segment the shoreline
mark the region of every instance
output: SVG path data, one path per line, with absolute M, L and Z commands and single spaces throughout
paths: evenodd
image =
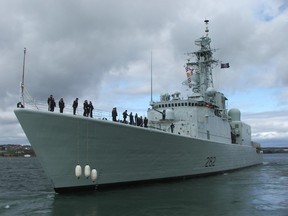
M 31 145 L 10 144 L 9 144 L 1 144 L 0 147 L 0 157 L 25 157 L 27 158 L 36 156 L 34 151 Z M 288 153 L 288 147 L 263 147 L 259 150 L 262 150 L 264 155 L 265 154 L 282 153 Z

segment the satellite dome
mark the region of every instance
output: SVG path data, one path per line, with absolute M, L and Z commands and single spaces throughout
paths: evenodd
M 229 110 L 228 115 L 230 116 L 232 121 L 241 121 L 241 114 L 240 110 L 236 108 L 233 108 Z
M 212 87 L 208 87 L 206 90 L 206 94 L 210 97 L 214 96 L 216 94 L 216 90 Z

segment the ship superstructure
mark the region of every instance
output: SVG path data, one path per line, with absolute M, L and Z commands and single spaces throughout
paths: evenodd
M 214 50 L 210 47 L 211 40 L 208 35 L 208 20 L 205 20 L 206 26 L 206 35 L 196 40 L 194 44 L 200 47 L 198 51 L 187 54 L 189 57 L 185 67 L 187 79 L 183 84 L 187 85 L 191 91 L 190 95 L 186 99 L 180 98 L 180 92 L 176 92 L 170 95 L 166 94 L 161 95 L 160 101 L 151 103 L 152 108 L 148 110 L 148 118 L 150 123 L 150 127 L 165 131 L 172 132 L 181 135 L 202 139 L 211 140 L 223 143 L 228 143 L 244 145 L 251 145 L 251 130 L 250 126 L 241 121 L 241 112 L 237 109 L 232 109 L 227 113 L 226 103 L 227 99 L 224 94 L 215 90 L 213 83 L 212 68 L 218 64 L 217 60 L 213 59 L 213 54 Z M 196 61 L 190 62 L 194 56 Z
M 194 42 L 199 48 L 197 52 L 188 53 L 189 58 L 185 67 L 187 80 L 183 83 L 191 90 L 187 98 L 181 98 L 179 91 L 172 94 L 163 94 L 158 102 L 151 101 L 148 111 L 148 128 L 100 119 L 94 119 L 81 116 L 20 108 L 14 111 L 41 164 L 52 183 L 56 192 L 63 192 L 88 189 L 96 189 L 112 185 L 138 183 L 149 181 L 155 181 L 212 174 L 251 166 L 262 163 L 262 154 L 260 150 L 260 145 L 251 140 L 251 130 L 250 126 L 241 121 L 241 112 L 237 109 L 231 109 L 227 112 L 226 103 L 227 99 L 224 94 L 214 90 L 212 70 L 219 62 L 213 58 L 213 51 L 210 46 L 211 40 L 208 35 L 208 20 L 205 20 L 207 34 Z M 196 60 L 192 61 L 193 56 Z

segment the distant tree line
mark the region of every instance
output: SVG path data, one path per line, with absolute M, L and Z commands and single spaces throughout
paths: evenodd
M 17 157 L 32 156 L 30 157 L 36 156 L 34 151 L 32 147 L 33 146 L 27 145 L 9 144 L 6 144 L 4 145 L 0 145 L 0 156 L 5 157 Z
M 288 147 L 263 147 L 261 148 L 264 154 L 279 153 L 288 153 Z

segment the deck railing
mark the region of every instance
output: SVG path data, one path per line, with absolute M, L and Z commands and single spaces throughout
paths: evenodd
M 48 109 L 48 105 L 47 102 L 42 101 L 38 101 L 29 96 L 29 94 L 25 94 L 25 108 L 29 109 L 45 111 L 50 112 Z M 104 118 L 108 120 L 112 120 L 111 112 L 105 111 L 106 110 L 96 109 L 94 107 L 92 114 L 93 114 L 93 118 L 102 119 Z M 73 115 L 73 109 L 72 104 L 66 103 L 65 102 L 65 107 L 63 111 L 63 113 L 69 114 Z M 76 110 L 76 115 L 83 116 L 83 109 L 82 104 L 78 104 L 78 106 Z M 60 110 L 57 103 L 54 111 L 59 113 L 61 111 Z
M 26 109 L 38 110 L 50 112 L 48 109 L 48 106 L 47 101 L 39 101 L 30 96 L 29 92 L 25 89 L 24 90 L 24 95 L 23 93 L 24 101 L 25 101 L 24 105 Z M 93 111 L 93 118 L 109 120 L 112 121 L 112 112 L 110 111 L 94 108 Z M 62 113 L 74 115 L 73 114 L 73 109 L 72 104 L 66 103 L 65 102 L 65 107 Z M 76 115 L 79 116 L 83 116 L 83 112 L 84 112 L 82 103 L 78 103 L 78 106 L 76 111 Z M 118 118 L 117 118 L 119 122 L 124 122 L 122 116 L 122 112 L 118 112 Z M 56 102 L 56 106 L 54 110 L 55 113 L 60 113 L 60 108 L 59 110 L 58 102 L 54 101 Z M 129 121 L 129 116 L 126 122 L 127 124 Z M 17 104 L 17 106 L 22 106 L 19 104 Z M 22 100 L 21 98 L 22 102 L 23 104 L 23 98 Z M 121 107 L 120 109 L 117 111 L 121 110 Z M 126 109 L 122 109 L 124 111 Z

